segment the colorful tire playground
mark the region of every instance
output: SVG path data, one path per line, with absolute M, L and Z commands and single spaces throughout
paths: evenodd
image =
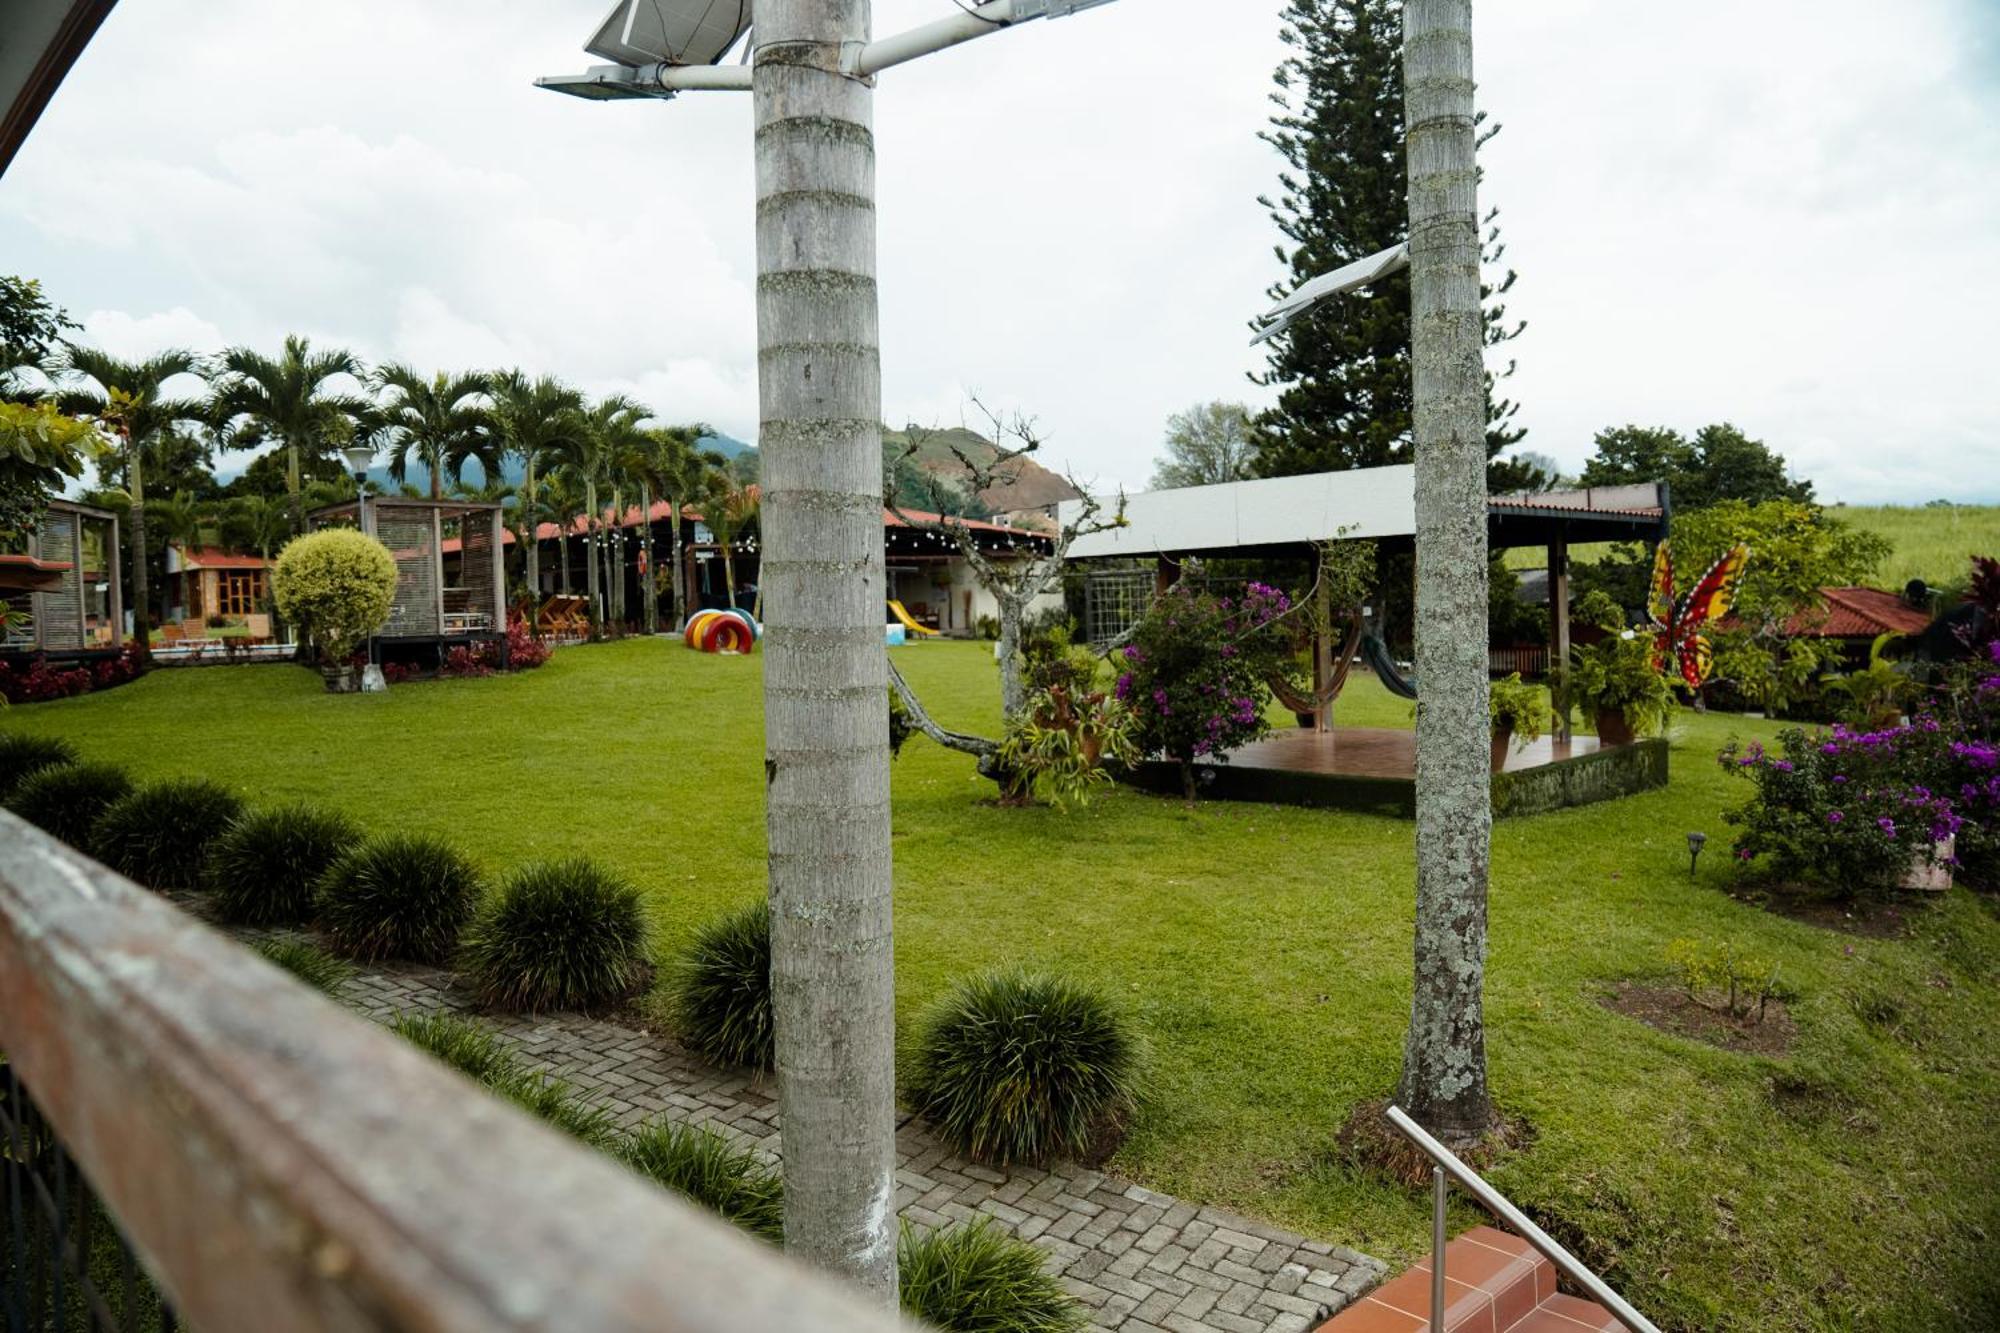
M 748 654 L 761 636 L 761 627 L 749 614 L 738 609 L 704 610 L 689 618 L 683 630 L 684 644 L 703 652 L 730 655 Z

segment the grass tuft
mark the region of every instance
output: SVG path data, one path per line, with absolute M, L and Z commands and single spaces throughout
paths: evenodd
M 13 809 L 13 795 L 18 785 L 36 771 L 53 766 L 76 763 L 78 759 L 77 751 L 63 738 L 26 734 L 0 733 L 0 804 Z
M 946 1333 L 1077 1333 L 1088 1325 L 1082 1307 L 1045 1268 L 1041 1250 L 1012 1236 L 984 1217 L 973 1222 L 923 1233 L 904 1223 L 897 1256 L 902 1311 Z
M 929 1119 L 944 1140 L 965 1155 L 1002 1166 L 1081 1156 L 1109 1120 L 1131 1108 L 1138 1053 L 1131 1024 L 1093 989 L 1062 978 L 1008 970 L 965 980 L 947 994 L 923 1022 L 917 1045 L 910 1097 L 915 1108 Z
M 16 814 L 55 838 L 85 852 L 91 851 L 92 829 L 105 810 L 132 790 L 132 783 L 122 769 L 102 762 L 46 765 L 30 774 L 15 787 L 9 804 Z
M 478 868 L 445 840 L 425 835 L 391 834 L 374 837 L 335 862 L 318 882 L 315 901 L 317 914 L 337 950 L 363 961 L 392 958 L 439 964 L 449 959 L 483 892 Z
M 695 934 L 672 979 L 671 1007 L 676 1026 L 687 1045 L 706 1058 L 722 1064 L 765 1070 L 773 1068 L 774 1046 L 770 980 L 770 915 L 767 903 L 760 902 L 710 922 Z
M 286 925 L 303 923 L 312 916 L 315 887 L 330 867 L 360 841 L 359 828 L 345 816 L 302 801 L 246 814 L 223 831 L 210 848 L 208 876 L 212 900 L 225 921 L 249 925 Z
M 263 957 L 329 997 L 338 998 L 355 973 L 355 969 L 347 962 L 306 941 L 294 938 L 273 938 L 258 944 L 256 951 Z
M 783 1239 L 783 1185 L 779 1171 L 760 1160 L 754 1151 L 736 1144 L 713 1128 L 655 1120 L 641 1127 L 620 1149 L 621 1159 L 636 1172 L 708 1209 L 761 1238 L 778 1244 Z
M 649 928 L 638 888 L 583 857 L 528 864 L 510 875 L 482 905 L 467 932 L 460 962 L 484 1003 L 515 1010 L 588 1009 L 626 998 L 643 981 L 646 970 Z
M 241 814 L 244 803 L 226 787 L 205 779 L 169 779 L 140 786 L 109 805 L 94 824 L 89 835 L 93 853 L 107 865 L 140 884 L 159 890 L 194 889 L 202 883 L 208 850 L 215 836 Z
M 443 1012 L 421 1015 L 401 1015 L 390 1024 L 393 1032 L 507 1100 L 589 1146 L 605 1151 L 614 1150 L 618 1136 L 615 1119 L 609 1110 L 586 1101 L 563 1079 L 525 1067 L 492 1029 L 464 1017 Z

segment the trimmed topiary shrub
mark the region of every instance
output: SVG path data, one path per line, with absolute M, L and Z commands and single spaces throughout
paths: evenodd
M 193 889 L 203 882 L 208 848 L 215 837 L 241 814 L 244 805 L 238 795 L 207 779 L 172 779 L 141 785 L 106 807 L 90 831 L 92 852 L 107 865 L 136 882 L 158 890 Z
M 132 790 L 132 783 L 120 767 L 103 763 L 68 763 L 46 766 L 29 774 L 14 790 L 9 805 L 20 817 L 58 839 L 88 853 L 91 849 L 92 827 L 107 808 Z
M 300 980 L 331 997 L 338 998 L 356 971 L 351 965 L 306 941 L 293 938 L 275 938 L 259 943 L 256 951 L 264 958 L 291 973 Z
M 1082 1307 L 1045 1268 L 1041 1250 L 1006 1233 L 985 1217 L 971 1223 L 923 1233 L 903 1223 L 897 1259 L 902 1311 L 946 1333 L 1077 1333 L 1088 1325 Z
M 761 1161 L 752 1150 L 737 1145 L 713 1128 L 654 1120 L 643 1126 L 621 1147 L 620 1156 L 634 1171 L 706 1208 L 765 1240 L 780 1244 L 783 1237 L 783 1185 L 779 1171 Z
M 446 841 L 426 835 L 390 834 L 372 838 L 334 863 L 316 886 L 315 905 L 318 917 L 337 950 L 364 961 L 389 958 L 441 963 L 450 957 L 482 894 L 482 879 L 476 866 Z
M 968 1157 L 1002 1166 L 1081 1156 L 1096 1135 L 1131 1107 L 1138 1052 L 1136 1038 L 1126 1020 L 1095 990 L 1061 978 L 1015 971 L 988 975 L 961 982 L 923 1022 L 916 1049 L 910 1099 L 946 1142 Z
M 717 1063 L 768 1070 L 774 1063 L 773 1026 L 770 984 L 770 917 L 768 903 L 759 903 L 709 923 L 693 939 L 674 974 L 671 1007 L 679 1033 L 692 1050 Z
M 397 1034 L 502 1097 L 594 1148 L 610 1151 L 618 1135 L 614 1118 L 608 1110 L 584 1101 L 566 1081 L 542 1072 L 527 1070 L 492 1030 L 467 1018 L 445 1013 L 399 1016 L 390 1026 Z
M 312 916 L 316 885 L 336 861 L 360 842 L 360 830 L 345 816 L 302 802 L 246 813 L 221 833 L 209 849 L 208 878 L 213 900 L 223 920 L 248 925 L 302 924 Z
M 466 934 L 460 964 L 485 1003 L 516 1010 L 586 1009 L 627 997 L 643 982 L 646 973 L 649 929 L 638 889 L 585 858 L 575 857 L 528 865 L 511 874 L 480 908 Z
M 14 792 L 20 783 L 36 771 L 53 766 L 76 763 L 79 756 L 68 743 L 58 738 L 0 732 L 0 804 L 12 809 Z
M 395 559 L 381 542 L 354 529 L 330 528 L 295 538 L 283 548 L 271 572 L 271 591 L 279 613 L 315 644 L 326 662 L 341 663 L 388 618 L 397 584 Z

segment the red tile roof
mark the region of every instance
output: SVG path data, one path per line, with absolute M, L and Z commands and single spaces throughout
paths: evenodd
M 1794 616 L 1786 627 L 1787 636 L 1802 637 L 1872 639 L 1884 633 L 1913 634 L 1924 631 L 1932 622 L 1929 613 L 1911 606 L 1896 594 L 1866 587 L 1851 586 L 1820 588 L 1823 606 L 1808 608 Z
M 177 547 L 183 568 L 187 570 L 211 569 L 220 570 L 253 570 L 267 568 L 267 562 L 257 555 L 233 552 L 222 548 L 210 547 L 193 548 Z

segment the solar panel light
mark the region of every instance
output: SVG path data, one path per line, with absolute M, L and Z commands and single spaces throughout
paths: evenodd
M 1111 2 L 1111 0 L 1014 0 L 1013 15 L 1015 21 L 1024 21 L 1041 17 L 1057 18 L 1067 16 L 1094 7 Z
M 584 48 L 587 53 L 625 66 L 713 64 L 721 60 L 751 26 L 752 0 L 619 0 Z

